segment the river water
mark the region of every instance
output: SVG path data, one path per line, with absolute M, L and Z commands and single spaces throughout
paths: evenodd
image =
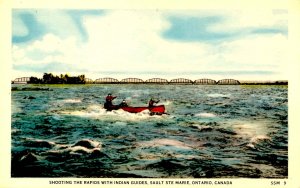
M 15 85 L 11 95 L 11 134 L 12 142 L 11 177 L 76 177 L 143 178 L 147 177 L 156 178 L 234 178 L 238 177 L 251 178 L 287 178 L 288 174 L 288 86 L 227 86 L 213 85 L 209 86 L 197 85 L 127 85 Z M 137 114 L 133 114 L 120 110 L 108 112 L 103 108 L 104 100 L 108 93 L 116 94 L 115 105 L 126 99 L 131 106 L 146 106 L 148 100 L 152 97 L 160 100 L 159 104 L 164 104 L 168 114 L 160 115 L 152 115 L 147 111 Z

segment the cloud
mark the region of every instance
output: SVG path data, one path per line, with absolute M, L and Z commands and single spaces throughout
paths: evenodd
M 17 18 L 18 16 L 19 21 L 13 21 L 13 31 L 12 42 L 15 43 L 22 43 L 34 40 L 39 38 L 44 34 L 45 30 L 44 25 L 41 24 L 37 22 L 36 18 L 33 15 L 29 13 L 21 13 L 16 16 Z
M 88 35 L 86 31 L 86 30 L 83 25 L 84 19 L 87 16 L 94 15 L 98 16 L 103 14 L 104 12 L 105 11 L 97 10 L 68 10 L 70 11 L 66 11 L 71 17 L 73 21 L 73 22 L 77 28 L 81 35 L 80 35 L 83 41 L 87 41 L 88 39 Z
M 254 34 L 281 34 L 287 36 L 288 33 L 287 28 L 286 17 L 274 18 L 278 14 L 278 10 L 275 14 L 272 12 L 268 12 L 269 14 L 259 12 L 255 13 L 251 12 L 247 18 L 244 14 L 240 14 L 238 17 L 236 12 L 227 12 L 215 13 L 215 15 L 211 15 L 211 13 L 207 15 L 199 14 L 196 13 L 183 16 L 179 14 L 180 15 L 172 15 L 167 18 L 171 24 L 171 25 L 167 30 L 163 32 L 162 36 L 168 39 L 180 41 L 185 42 L 201 42 L 214 43 L 219 42 L 230 41 L 234 40 Z M 267 17 L 265 18 L 260 18 L 259 21 L 253 21 L 250 17 L 254 16 L 255 17 L 262 15 Z M 271 20 L 264 20 L 268 18 Z
M 281 34 L 286 36 L 288 35 L 288 31 L 287 28 L 275 28 L 269 27 L 271 28 L 261 28 L 255 29 L 251 32 L 254 34 Z
M 18 71 L 28 71 L 41 73 L 44 72 L 44 73 L 51 72 L 69 72 L 71 69 L 73 73 L 74 72 L 84 72 L 88 70 L 84 69 L 80 69 L 75 65 L 70 65 L 57 62 L 48 62 L 50 63 L 36 64 L 27 64 L 17 65 L 13 65 L 13 68 Z
M 88 70 L 81 66 L 81 60 L 80 47 L 78 47 L 76 37 L 71 36 L 67 38 L 63 39 L 55 35 L 51 34 L 46 34 L 39 40 L 37 40 L 29 45 L 23 46 L 13 45 L 12 51 L 13 55 L 13 69 L 15 72 L 15 74 L 19 74 L 22 70 L 27 76 L 32 76 L 28 74 L 30 74 L 39 72 L 41 75 L 46 72 L 53 72 L 60 73 L 69 72 L 67 73 L 76 72 L 86 73 Z
M 88 36 L 84 27 L 83 28 L 83 24 L 86 18 L 96 16 L 102 16 L 105 12 L 101 10 L 66 10 L 38 9 L 14 9 L 12 14 L 13 18 L 12 33 L 12 43 L 23 43 L 30 42 L 41 39 L 45 35 L 51 33 L 61 38 L 65 38 L 69 36 L 76 36 L 84 42 L 88 40 Z
M 208 11 L 165 11 L 143 10 L 89 11 L 39 10 L 34 17 L 37 23 L 46 26 L 43 35 L 23 43 L 13 42 L 13 67 L 19 75 L 20 71 L 26 73 L 40 71 L 42 73 L 48 71 L 57 71 L 80 72 L 93 79 L 106 76 L 142 76 L 146 78 L 154 77 L 158 75 L 166 78 L 181 76 L 197 78 L 204 76 L 211 76 L 217 79 L 227 76 L 231 77 L 248 79 L 255 78 L 273 78 L 280 79 L 284 78 L 284 65 L 287 54 L 287 36 L 286 13 L 282 11 L 263 13 L 265 12 L 232 12 L 222 11 L 218 12 Z M 26 35 L 28 28 L 19 20 L 14 23 L 14 36 Z M 258 20 L 253 19 L 260 16 L 265 16 Z

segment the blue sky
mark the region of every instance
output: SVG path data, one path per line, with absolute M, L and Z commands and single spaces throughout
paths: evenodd
M 185 77 L 193 79 L 204 78 L 218 79 L 231 78 L 247 80 L 260 79 L 287 79 L 286 68 L 288 29 L 288 12 L 284 10 L 244 11 L 240 10 L 230 11 L 220 10 L 214 11 L 204 10 L 194 11 L 176 10 L 75 10 L 53 9 L 12 9 L 12 39 L 13 77 L 32 76 L 41 77 L 44 72 L 79 74 L 83 74 L 93 79 L 109 76 L 120 78 L 131 76 L 138 77 L 145 79 L 159 76 L 168 79 L 180 77 Z

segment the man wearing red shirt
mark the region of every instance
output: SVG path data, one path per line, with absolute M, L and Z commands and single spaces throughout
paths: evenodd
M 114 106 L 112 103 L 112 102 L 116 97 L 117 96 L 113 96 L 109 93 L 106 98 L 106 103 L 105 101 L 104 108 L 105 108 L 109 110 L 112 110 Z

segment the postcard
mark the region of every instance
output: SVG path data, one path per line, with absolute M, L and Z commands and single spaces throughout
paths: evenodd
M 298 68 L 295 42 L 298 36 L 295 18 L 299 11 L 297 3 L 245 1 L 243 5 L 233 3 L 194 1 L 179 2 L 137 1 L 122 1 L 110 2 L 100 1 L 82 2 L 78 4 L 66 0 L 58 2 L 4 1 L 0 6 L 6 16 L 0 19 L 8 25 L 2 35 L 4 57 L 3 82 L 3 125 L 1 133 L 4 154 L 1 164 L 1 187 L 109 187 L 113 186 L 132 187 L 238 187 L 242 186 L 273 187 L 299 187 L 297 163 L 298 150 L 297 145 L 297 91 Z

